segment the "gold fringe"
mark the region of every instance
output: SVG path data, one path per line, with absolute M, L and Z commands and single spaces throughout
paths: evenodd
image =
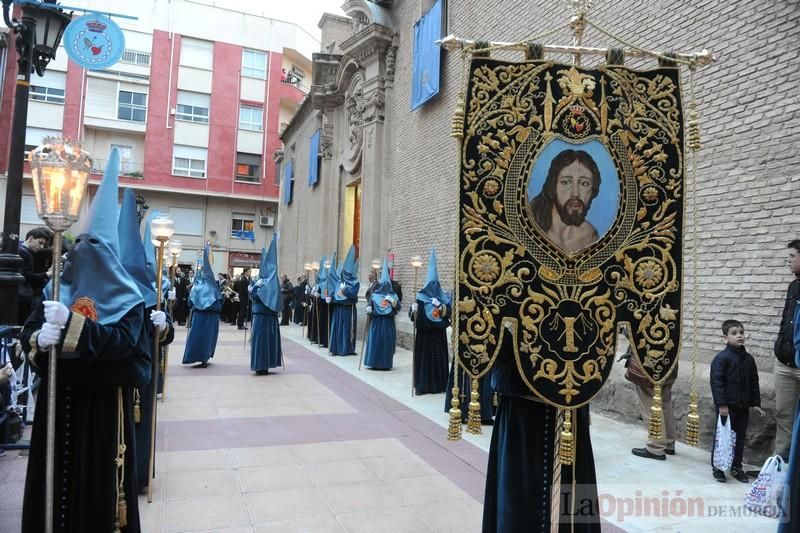
M 479 383 L 477 378 L 473 378 L 471 384 L 470 402 L 468 409 L 467 432 L 473 434 L 478 435 L 482 434 L 481 423 L 481 407 L 479 401 L 479 393 L 478 391 Z
M 663 415 L 662 408 L 661 385 L 657 383 L 654 386 L 653 402 L 651 406 L 650 413 L 648 437 L 649 440 L 654 441 L 662 440 L 663 436 Z
M 686 442 L 691 446 L 698 446 L 699 442 L 699 438 L 700 418 L 698 412 L 698 396 L 697 392 L 692 392 L 690 395 L 689 413 L 687 417 L 686 438 Z
M 459 408 L 459 396 L 460 392 L 456 380 L 454 380 L 454 385 L 452 391 L 451 408 L 449 411 L 448 440 L 455 441 L 460 440 L 462 436 L 461 417 L 461 411 Z
M 564 415 L 563 428 L 560 433 L 560 438 L 558 450 L 558 454 L 559 462 L 563 465 L 572 465 L 575 459 L 574 436 L 572 432 L 572 411 L 568 409 L 564 409 Z
M 140 403 L 141 399 L 141 395 L 139 389 L 135 387 L 134 392 L 134 403 L 133 414 L 134 422 L 138 425 L 141 421 L 141 407 Z

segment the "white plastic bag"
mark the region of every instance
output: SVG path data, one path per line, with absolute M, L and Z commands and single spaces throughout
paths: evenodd
M 729 414 L 726 421 L 723 423 L 721 414 L 718 417 L 715 438 L 713 461 L 713 466 L 719 470 L 726 471 L 730 469 L 733 461 L 735 450 L 736 435 L 731 426 L 731 418 Z
M 787 466 L 780 455 L 767 458 L 758 476 L 751 486 L 744 498 L 744 505 L 747 509 L 766 517 L 774 518 L 780 516 L 780 507 L 785 481 Z

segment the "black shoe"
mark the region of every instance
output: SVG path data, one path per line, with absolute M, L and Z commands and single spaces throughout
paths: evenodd
M 248 328 L 244 326 L 240 326 L 239 328 L 238 326 L 238 330 L 247 330 Z
M 676 452 L 675 453 L 675 449 L 666 449 L 664 450 L 666 455 L 674 456 Z
M 716 481 L 721 482 L 726 482 L 727 479 L 724 472 L 722 470 L 714 469 L 713 472 L 713 476 Z
M 635 448 L 631 450 L 634 455 L 645 458 L 657 460 L 663 460 L 667 459 L 665 455 L 657 455 L 650 452 L 645 448 Z
M 208 363 L 204 363 L 206 362 L 202 363 L 201 363 L 195 366 L 194 368 L 206 368 L 208 367 Z
M 739 468 L 732 468 L 731 473 L 732 477 L 738 481 L 744 483 L 750 483 L 750 479 L 746 472 Z

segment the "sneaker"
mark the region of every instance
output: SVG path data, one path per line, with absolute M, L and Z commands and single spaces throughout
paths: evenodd
M 716 481 L 721 482 L 726 482 L 727 479 L 725 474 L 722 470 L 714 469 L 713 472 L 713 476 Z
M 665 455 L 660 455 L 654 454 L 645 448 L 635 448 L 631 450 L 632 454 L 636 455 L 636 456 L 650 459 L 659 460 L 663 460 L 667 459 Z

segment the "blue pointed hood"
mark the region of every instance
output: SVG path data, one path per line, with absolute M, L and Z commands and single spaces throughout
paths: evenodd
M 336 252 L 332 253 L 331 265 L 326 274 L 326 281 L 322 288 L 322 294 L 323 298 L 332 297 L 334 294 L 339 284 L 339 276 L 337 271 Z
M 201 272 L 195 274 L 194 283 L 189 297 L 194 308 L 201 311 L 209 310 L 222 302 L 222 294 L 209 261 L 209 251 L 208 246 L 205 246 L 203 256 L 203 266 Z
M 133 189 L 126 188 L 123 193 L 123 200 L 119 218 L 118 229 L 121 262 L 137 286 L 144 300 L 146 308 L 155 306 L 157 295 L 150 278 L 146 256 L 139 228 L 139 222 L 136 210 L 136 201 Z
M 448 307 L 451 303 L 451 296 L 442 290 L 439 280 L 436 262 L 436 257 L 435 248 L 432 248 L 428 266 L 427 278 L 425 284 L 417 294 L 416 299 L 423 303 L 423 308 L 428 319 L 434 322 L 438 322 L 442 320 L 440 311 L 435 308 L 431 302 L 435 298 L 443 305 Z
M 278 278 L 277 255 L 277 235 L 273 234 L 269 249 L 265 254 L 262 250 L 260 269 L 260 278 L 263 282 L 262 286 L 257 289 L 256 295 L 263 304 L 274 313 L 278 313 L 282 307 L 282 297 L 280 281 Z
M 324 285 L 326 278 L 326 274 L 327 276 L 326 270 L 324 266 L 326 260 L 326 256 L 322 256 L 319 264 L 320 266 L 316 276 L 316 286 L 320 288 Z
M 145 302 L 138 287 L 120 260 L 117 226 L 119 216 L 118 195 L 119 153 L 115 147 L 110 153 L 103 179 L 90 207 L 90 212 L 84 231 L 78 236 L 66 259 L 61 277 L 59 300 L 69 308 L 103 325 L 116 323 L 134 307 Z M 45 298 L 52 298 L 52 281 L 45 289 Z
M 144 247 L 149 279 L 154 291 L 156 291 L 157 271 L 157 250 L 155 246 L 152 242 L 151 223 L 153 219 L 163 216 L 159 212 L 155 211 L 148 216 L 146 220 L 143 241 L 143 247 Z M 165 257 L 162 266 L 162 298 L 170 288 L 170 281 L 166 259 L 167 255 L 165 249 Z
M 392 287 L 388 266 L 386 259 L 384 257 L 379 283 L 371 294 L 371 300 L 370 305 L 372 306 L 374 314 L 383 315 L 389 315 L 395 310 L 393 306 L 389 305 L 385 302 L 385 297 L 388 296 L 394 299 L 396 305 L 398 298 Z
M 354 245 L 351 245 L 349 252 L 341 268 L 339 278 L 339 284 L 334 292 L 333 300 L 339 303 L 348 304 L 354 303 L 357 299 L 360 285 L 357 275 L 356 260 L 356 250 Z

